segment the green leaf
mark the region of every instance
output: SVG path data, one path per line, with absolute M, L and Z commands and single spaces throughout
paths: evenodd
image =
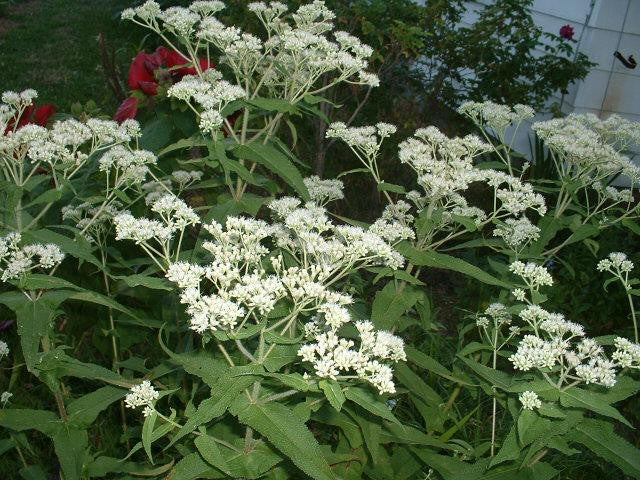
M 430 356 L 409 345 L 405 346 L 405 351 L 407 356 L 407 360 L 419 367 L 451 381 L 466 385 L 470 385 L 469 383 L 459 378 L 455 377 L 453 373 Z
M 157 413 L 154 409 L 145 419 L 142 429 L 142 443 L 145 451 L 151 463 L 153 464 L 153 458 L 151 449 L 152 439 L 152 435 L 156 420 L 157 420 Z
M 370 390 L 366 390 L 358 387 L 349 387 L 344 390 L 345 397 L 371 413 L 392 422 L 399 424 L 399 422 L 385 403 L 377 399 L 377 397 L 372 394 Z
M 254 144 L 248 145 L 238 145 L 235 150 L 236 154 L 241 158 L 245 158 L 252 161 L 263 165 L 280 177 L 287 183 L 300 195 L 303 200 L 309 200 L 309 194 L 302 177 L 298 169 L 294 165 L 290 159 L 276 148 L 270 145 Z
M 226 460 L 220 450 L 216 441 L 211 437 L 207 435 L 201 435 L 196 437 L 194 442 L 201 456 L 210 464 L 228 475 L 230 475 L 229 467 Z
M 88 262 L 102 269 L 102 264 L 91 252 L 91 245 L 82 237 L 78 234 L 75 239 L 73 239 L 50 230 L 44 229 L 35 231 L 28 231 L 23 233 L 23 240 L 27 243 L 37 242 L 40 243 L 54 243 L 65 253 L 74 257 Z
M 422 292 L 411 285 L 405 285 L 401 290 L 396 287 L 395 282 L 390 282 L 381 290 L 377 293 L 372 305 L 371 319 L 375 326 L 379 329 L 387 330 L 393 327 L 399 318 L 415 304 L 422 296 Z
M 620 413 L 618 410 L 608 404 L 595 392 L 589 392 L 575 387 L 560 393 L 560 401 L 562 405 L 566 407 L 579 408 L 590 410 L 601 415 L 616 419 L 629 427 L 633 427 Z
M 212 396 L 202 401 L 194 413 L 193 413 L 171 441 L 168 446 L 170 446 L 200 426 L 208 423 L 214 419 L 223 415 L 231 404 L 242 391 L 250 386 L 255 381 L 255 377 L 249 376 L 231 377 L 223 376 L 220 380 L 212 385 Z
M 573 440 L 584 445 L 596 454 L 606 460 L 612 463 L 622 470 L 625 474 L 635 478 L 640 478 L 640 450 L 616 434 L 611 423 L 593 419 L 586 419 L 577 425 L 569 434 Z
M 87 465 L 87 472 L 90 477 L 97 478 L 111 478 L 108 473 L 126 473 L 138 476 L 149 477 L 156 477 L 165 473 L 173 467 L 174 461 L 168 463 L 154 468 L 148 468 L 135 462 L 128 462 L 120 459 L 104 456 L 100 456 Z
M 26 430 L 36 430 L 48 435 L 52 435 L 55 431 L 60 421 L 57 415 L 50 411 L 45 410 L 23 409 L 10 409 L 6 408 L 0 410 L 0 426 L 18 432 Z
M 500 449 L 491 461 L 490 466 L 491 467 L 498 465 L 507 461 L 516 460 L 520 455 L 520 448 L 517 441 L 516 434 L 516 428 L 514 424 L 511 428 L 508 434 L 505 438 Z
M 207 145 L 207 141 L 203 138 L 199 137 L 191 137 L 193 138 L 182 139 L 178 140 L 178 141 L 167 146 L 158 152 L 157 155 L 159 157 L 177 150 L 188 149 L 195 147 L 203 147 Z
M 132 274 L 134 275 L 122 276 L 114 276 L 114 278 L 123 280 L 125 284 L 132 288 L 142 286 L 152 289 L 158 290 L 173 291 L 174 287 L 170 282 L 163 278 L 154 277 L 140 274 Z
M 206 478 L 220 478 L 220 477 L 208 475 L 216 472 L 209 464 L 205 462 L 199 454 L 194 452 L 185 456 L 176 464 L 174 468 L 168 476 L 172 480 L 194 480 Z
M 404 187 L 399 185 L 382 181 L 382 182 L 377 185 L 378 190 L 382 192 L 384 191 L 388 191 L 394 193 L 403 194 L 407 193 Z
M 346 400 L 346 398 L 340 386 L 337 381 L 331 380 L 321 380 L 319 383 L 319 387 L 321 388 L 330 404 L 335 410 L 340 411 L 343 405 Z
M 395 375 L 397 378 L 410 392 L 428 405 L 434 407 L 439 407 L 443 402 L 443 400 L 437 392 L 422 380 L 422 378 L 412 371 L 408 365 L 404 363 L 398 363 L 395 368 Z
M 316 440 L 305 424 L 300 421 L 289 408 L 279 403 L 257 404 L 247 403 L 245 398 L 240 397 L 241 401 L 235 403 L 232 407 L 232 411 L 237 417 L 240 422 L 252 428 L 268 439 L 272 444 L 292 461 L 295 465 L 312 478 L 318 480 L 334 480 L 335 478 Z
M 86 428 L 92 424 L 100 413 L 112 404 L 125 396 L 127 391 L 120 388 L 109 386 L 105 386 L 81 397 L 71 402 L 67 407 L 67 411 L 69 418 L 69 422 L 80 428 Z
M 88 459 L 88 442 L 87 431 L 75 428 L 61 423 L 56 433 L 51 437 L 53 442 L 56 455 L 61 467 L 65 480 L 82 480 L 83 476 L 84 466 Z
M 462 361 L 477 374 L 482 378 L 487 381 L 493 386 L 501 388 L 502 390 L 509 391 L 511 387 L 511 377 L 505 373 L 485 366 L 469 358 L 460 357 Z
M 401 244 L 396 247 L 398 251 L 406 257 L 408 261 L 415 265 L 446 269 L 458 272 L 476 279 L 486 284 L 507 288 L 511 288 L 511 285 L 496 278 L 478 267 L 467 262 L 459 258 L 444 254 L 431 251 L 421 251 L 407 244 Z
M 249 104 L 264 110 L 270 111 L 274 111 L 284 113 L 295 113 L 299 110 L 294 105 L 287 101 L 282 99 L 276 98 L 262 98 L 258 97 L 245 101 Z

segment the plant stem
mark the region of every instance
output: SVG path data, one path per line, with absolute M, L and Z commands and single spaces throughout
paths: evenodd
M 68 417 L 65 406 L 61 391 L 59 390 L 54 392 L 54 396 L 55 400 L 60 416 L 64 422 L 68 422 Z M 48 334 L 43 336 L 41 340 L 42 348 L 44 353 L 48 353 L 51 349 L 51 343 Z

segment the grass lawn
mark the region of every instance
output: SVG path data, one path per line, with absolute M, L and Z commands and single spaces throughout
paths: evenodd
M 33 88 L 39 92 L 38 103 L 47 102 L 54 103 L 60 111 L 69 111 L 69 106 L 76 101 L 85 102 L 92 99 L 104 109 L 104 113 L 111 115 L 117 105 L 116 99 L 108 87 L 101 67 L 98 34 L 102 32 L 110 45 L 116 49 L 118 60 L 126 75 L 127 65 L 141 36 L 135 29 L 119 20 L 118 13 L 132 2 L 123 0 L 13 0 L 0 11 L 0 91 Z

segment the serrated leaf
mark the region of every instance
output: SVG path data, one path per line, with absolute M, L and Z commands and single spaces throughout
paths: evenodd
M 417 266 L 424 266 L 445 269 L 455 271 L 471 277 L 484 283 L 490 285 L 499 286 L 505 288 L 511 288 L 511 285 L 493 276 L 476 266 L 456 257 L 432 251 L 421 251 L 407 244 L 401 244 L 396 247 L 398 251 L 406 257 L 408 261 Z
M 125 396 L 127 391 L 120 388 L 109 386 L 105 386 L 81 397 L 71 402 L 67 407 L 67 411 L 69 418 L 69 422 L 80 428 L 86 428 L 92 424 L 100 413 L 112 404 Z
M 601 415 L 616 419 L 629 427 L 633 427 L 620 413 L 619 411 L 607 403 L 595 393 L 582 390 L 575 387 L 560 393 L 560 401 L 562 405 L 566 407 L 579 408 L 590 410 Z
M 612 423 L 591 419 L 586 419 L 577 425 L 570 435 L 573 440 L 584 445 L 599 456 L 620 468 L 625 474 L 636 478 L 640 478 L 640 450 L 616 434 Z
M 152 439 L 152 435 L 156 420 L 157 420 L 157 413 L 154 409 L 150 414 L 146 416 L 142 429 L 142 441 L 143 447 L 149 459 L 152 464 L 154 463 L 151 449 Z
M 211 465 L 215 467 L 224 473 L 230 475 L 229 467 L 216 441 L 211 437 L 207 435 L 198 435 L 194 442 L 201 456 Z
M 245 158 L 264 166 L 280 177 L 287 183 L 300 195 L 303 200 L 309 200 L 309 194 L 302 177 L 299 171 L 288 157 L 271 145 L 253 144 L 249 145 L 239 145 L 235 150 L 236 154 L 241 158 Z
M 385 419 L 397 424 L 401 423 L 396 418 L 388 407 L 386 403 L 380 401 L 371 391 L 356 387 L 349 387 L 344 390 L 345 397 L 371 413 Z
M 334 476 L 329 465 L 325 459 L 317 442 L 305 424 L 300 421 L 289 408 L 279 403 L 257 404 L 247 403 L 244 398 L 241 403 L 234 405 L 233 412 L 240 422 L 252 428 L 268 439 L 273 445 L 285 455 L 299 468 L 314 480 L 335 480 Z
M 335 410 L 340 411 L 343 405 L 346 400 L 346 398 L 338 382 L 328 379 L 330 380 L 321 380 L 319 383 L 319 387 L 321 388 L 330 404 Z
M 394 326 L 398 319 L 415 304 L 422 295 L 421 291 L 410 285 L 405 285 L 402 290 L 396 288 L 395 282 L 390 282 L 381 290 L 377 293 L 372 305 L 371 319 L 376 328 L 387 330 Z

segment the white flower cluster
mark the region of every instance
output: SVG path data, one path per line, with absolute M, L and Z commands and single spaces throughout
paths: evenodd
M 522 405 L 523 409 L 528 410 L 533 410 L 538 409 L 543 405 L 536 393 L 532 391 L 524 391 L 518 396 L 519 400 Z
M 303 345 L 298 352 L 303 361 L 311 363 L 317 376 L 321 378 L 330 378 L 335 380 L 352 372 L 360 379 L 370 383 L 381 393 L 395 393 L 392 368 L 386 362 L 406 361 L 403 339 L 385 331 L 376 331 L 372 323 L 368 321 L 359 321 L 354 323 L 359 335 L 359 346 L 356 350 L 354 340 L 339 337 L 337 330 L 341 325 L 350 321 L 350 316 L 346 308 L 336 305 L 328 304 L 318 310 L 323 313 L 305 326 L 307 337 L 313 338 L 316 342 Z
M 535 264 L 536 263 L 530 262 L 524 263 L 520 261 L 515 261 L 509 265 L 509 270 L 516 275 L 520 276 L 528 287 L 534 290 L 538 290 L 540 286 L 553 286 L 553 279 L 546 268 Z
M 540 230 L 537 226 L 533 225 L 527 217 L 524 216 L 519 218 L 507 218 L 504 222 L 494 229 L 493 235 L 503 239 L 507 246 L 517 253 L 523 250 L 529 243 L 534 242 L 539 239 Z
M 608 255 L 608 257 L 600 261 L 597 266 L 597 271 L 608 271 L 615 274 L 628 274 L 633 270 L 634 266 L 633 262 L 630 261 L 625 253 L 619 252 L 613 252 Z
M 107 179 L 113 181 L 113 188 L 117 189 L 144 182 L 149 172 L 149 166 L 156 164 L 157 158 L 152 152 L 144 150 L 135 150 L 123 145 L 117 145 L 103 153 L 98 161 L 99 171 L 107 173 Z
M 40 164 L 48 164 L 51 168 L 51 174 L 57 182 L 59 174 L 68 179 L 79 170 L 93 154 L 126 144 L 139 137 L 141 133 L 139 124 L 134 120 L 127 120 L 120 124 L 113 121 L 97 119 L 90 119 L 85 122 L 70 119 L 57 121 L 48 129 L 39 125 L 29 124 L 19 127 L 17 121 L 36 95 L 34 91 L 28 90 L 19 94 L 12 92 L 5 92 L 2 97 L 10 103 L 0 104 L 0 132 L 4 132 L 0 137 L 0 158 L 3 168 L 9 169 L 7 177 L 12 179 L 20 186 L 24 180 L 11 174 L 11 167 L 23 169 L 26 161 L 31 165 L 31 173 L 22 177 L 29 178 Z M 7 127 L 13 122 L 12 128 Z
M 374 126 L 348 127 L 344 122 L 335 122 L 330 124 L 327 130 L 326 137 L 339 139 L 343 141 L 358 154 L 367 159 L 376 155 L 383 141 L 388 137 L 396 132 L 396 127 L 390 124 L 381 122 Z
M 10 399 L 13 395 L 11 392 L 5 391 L 0 395 L 0 403 L 2 403 L 4 408 L 4 406 Z
M 181 80 L 170 87 L 167 92 L 168 96 L 176 98 L 185 102 L 193 107 L 192 101 L 199 106 L 200 128 L 203 132 L 208 133 L 218 130 L 224 123 L 223 109 L 232 102 L 247 96 L 247 92 L 241 87 L 230 83 L 222 79 L 222 75 L 216 70 L 208 69 L 199 76 L 191 75 L 184 76 Z
M 536 305 L 530 305 L 519 313 L 519 317 L 527 323 L 533 333 L 524 335 L 514 353 L 509 358 L 516 370 L 527 371 L 538 369 L 548 380 L 554 374 L 558 378 L 552 382 L 559 387 L 568 384 L 572 385 L 580 383 L 600 385 L 611 388 L 616 382 L 617 368 L 638 368 L 640 359 L 640 346 L 622 338 L 617 338 L 615 342 L 616 349 L 609 361 L 602 347 L 595 340 L 585 337 L 585 332 L 582 325 L 566 320 L 561 314 L 551 313 Z
M 84 202 L 76 206 L 68 205 L 62 207 L 61 211 L 63 220 L 71 220 L 77 228 L 84 232 L 84 237 L 91 243 L 104 244 L 104 240 L 111 228 L 113 219 L 120 211 L 122 206 L 119 202 L 115 201 L 108 204 L 97 206 L 88 202 Z
M 168 193 L 155 198 L 151 205 L 151 210 L 160 216 L 161 221 L 144 218 L 136 218 L 127 211 L 121 212 L 113 218 L 116 231 L 116 240 L 132 240 L 143 247 L 153 258 L 157 260 L 153 253 L 160 253 L 162 259 L 168 263 L 173 255 L 172 249 L 174 238 L 179 231 L 178 250 L 185 230 L 188 226 L 199 224 L 200 219 L 193 209 L 175 195 Z M 150 243 L 152 239 L 160 249 L 159 251 Z
M 57 245 L 53 244 L 33 244 L 20 247 L 21 237 L 20 233 L 11 233 L 3 237 L 0 237 L 0 280 L 4 282 L 11 280 L 17 280 L 27 273 L 35 269 L 39 269 L 49 270 L 55 267 L 63 261 L 64 255 Z
M 10 352 L 10 350 L 7 343 L 3 341 L 0 340 L 0 361 L 4 356 L 8 356 Z
M 319 177 L 314 175 L 303 180 L 312 201 L 317 204 L 323 206 L 333 201 L 339 200 L 344 198 L 343 188 L 344 188 L 343 182 L 337 179 L 322 179 Z
M 591 115 L 572 114 L 566 117 L 535 123 L 532 128 L 551 150 L 563 161 L 568 163 L 569 168 L 559 170 L 569 177 L 578 178 L 589 184 L 621 174 L 631 179 L 632 183 L 640 182 L 640 168 L 621 153 L 625 149 L 640 136 L 640 124 L 623 120 L 618 116 L 602 121 Z
M 140 407 L 144 407 L 143 413 L 146 418 L 153 410 L 154 403 L 159 397 L 159 393 L 147 379 L 139 384 L 134 386 L 130 389 L 130 393 L 127 394 L 125 398 L 125 403 L 126 407 L 133 409 Z
M 256 324 L 272 311 L 279 299 L 289 298 L 295 310 L 304 311 L 316 308 L 327 302 L 350 303 L 349 297 L 326 288 L 353 270 L 379 264 L 400 268 L 403 258 L 379 236 L 356 227 L 336 226 L 329 222 L 325 209 L 314 204 L 300 207 L 300 200 L 286 197 L 273 201 L 270 206 L 279 222 L 269 224 L 263 221 L 244 217 L 228 217 L 224 227 L 215 222 L 203 226 L 215 239 L 203 243 L 203 247 L 212 254 L 213 262 L 203 267 L 183 262 L 172 263 L 166 276 L 183 290 L 181 301 L 187 305 L 187 312 L 191 318 L 191 328 L 201 333 L 240 328 L 251 316 Z M 279 255 L 267 259 L 274 246 L 283 249 L 297 262 L 294 266 L 286 266 L 283 257 Z M 200 289 L 201 282 L 205 279 L 213 285 L 215 292 L 205 296 Z M 265 269 L 270 262 L 273 273 L 268 273 Z
M 517 125 L 524 121 L 534 117 L 535 111 L 529 106 L 518 104 L 512 108 L 506 105 L 497 104 L 491 101 L 479 102 L 474 102 L 470 101 L 462 104 L 458 110 L 462 114 L 467 116 L 475 123 L 480 126 L 490 128 L 500 136 L 504 134 L 504 130 L 509 126 L 513 125 Z
M 180 45 L 196 69 L 198 77 L 205 82 L 211 70 L 202 71 L 196 55 L 205 50 L 208 58 L 212 47 L 220 52 L 220 61 L 226 63 L 236 79 L 242 79 L 249 92 L 225 82 L 218 77 L 210 88 L 218 91 L 202 92 L 203 85 L 186 76 L 169 94 L 187 100 L 192 97 L 205 108 L 201 116 L 201 128 L 205 131 L 214 130 L 222 124 L 220 96 L 240 98 L 245 95 L 284 99 L 292 103 L 300 101 L 305 95 L 314 91 L 313 87 L 322 76 L 332 75 L 331 85 L 346 81 L 351 83 L 377 85 L 379 81 L 376 76 L 365 71 L 373 50 L 345 32 L 335 32 L 332 40 L 329 35 L 333 28 L 332 20 L 336 17 L 322 2 L 317 0 L 310 4 L 301 6 L 295 13 L 287 14 L 287 8 L 282 2 L 255 2 L 248 4 L 248 9 L 256 15 L 266 30 L 268 39 L 264 41 L 233 26 L 226 26 L 214 16 L 225 6 L 222 2 L 194 2 L 189 8 L 171 7 L 163 11 L 155 1 L 148 1 L 140 7 L 125 10 L 121 16 L 166 37 L 167 33 L 175 37 L 175 44 Z M 206 106 L 206 101 L 218 104 Z
M 418 174 L 418 183 L 424 190 L 426 195 L 431 201 L 450 196 L 455 193 L 466 190 L 471 183 L 483 180 L 483 173 L 473 167 L 473 158 L 489 150 L 490 146 L 482 142 L 478 137 L 471 135 L 461 138 L 449 138 L 434 127 L 428 127 L 417 130 L 412 138 L 406 140 L 400 144 L 399 157 L 400 161 L 410 166 Z
M 634 343 L 625 338 L 617 337 L 614 342 L 616 349 L 612 355 L 612 359 L 622 368 L 631 368 L 640 369 L 640 344 Z
M 196 182 L 200 181 L 203 176 L 203 172 L 198 170 L 187 171 L 183 170 L 174 170 L 171 175 L 173 181 L 175 181 L 182 190 Z
M 380 218 L 375 221 L 371 226 L 369 231 L 378 235 L 389 243 L 393 245 L 402 240 L 415 239 L 415 233 L 412 227 L 414 220 L 413 215 L 409 213 L 411 205 L 401 200 L 386 206 Z

